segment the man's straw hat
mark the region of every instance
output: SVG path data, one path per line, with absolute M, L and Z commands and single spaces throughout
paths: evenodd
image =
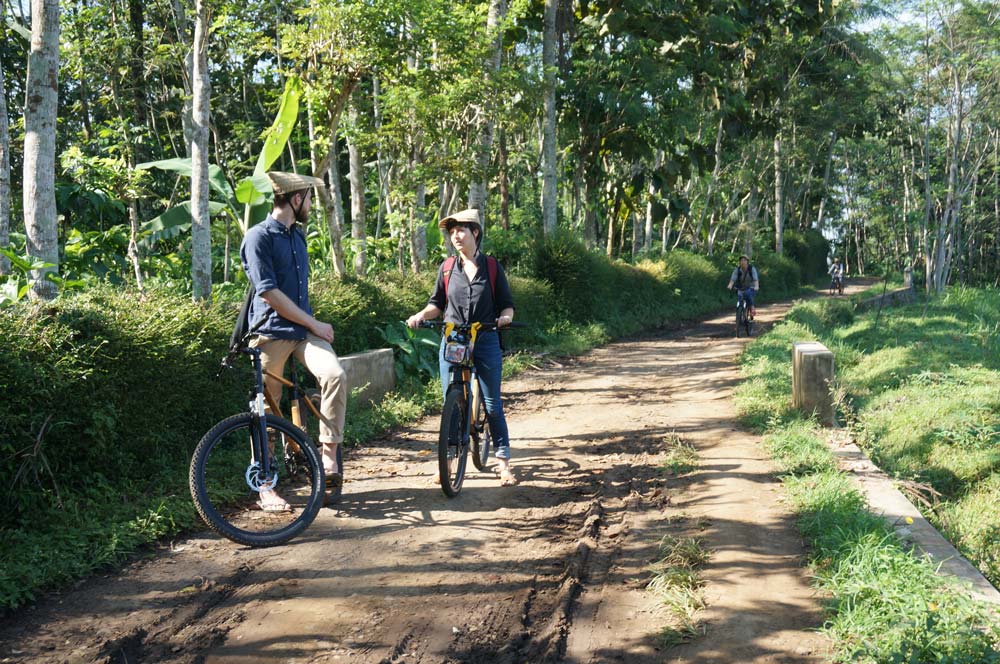
M 483 226 L 480 217 L 480 210 L 473 208 L 469 208 L 443 218 L 439 222 L 439 229 L 443 230 L 447 229 L 448 224 L 452 223 L 461 224 L 473 224 L 479 227 L 481 233 Z
M 292 173 L 272 171 L 266 174 L 271 182 L 274 194 L 285 194 L 285 195 L 315 187 L 325 187 L 323 179 Z

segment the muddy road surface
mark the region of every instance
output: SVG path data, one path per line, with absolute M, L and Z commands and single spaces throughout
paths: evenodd
M 738 428 L 731 394 L 739 379 L 735 359 L 745 341 L 734 339 L 730 313 L 680 331 L 615 343 L 571 361 L 548 362 L 504 385 L 518 487 L 501 487 L 498 477 L 472 469 L 461 495 L 449 500 L 431 480 L 436 468 L 436 416 L 347 454 L 345 496 L 336 509 L 324 509 L 303 536 L 280 548 L 247 549 L 205 532 L 180 540 L 117 572 L 91 578 L 7 617 L 0 628 L 0 662 L 326 663 L 537 662 L 673 662 L 682 663 L 820 662 L 829 645 L 816 630 L 822 622 L 821 606 L 802 567 L 803 546 L 758 439 Z M 678 646 L 667 647 L 656 637 L 671 618 L 646 585 L 663 535 L 696 535 L 712 555 L 701 570 L 706 607 L 697 616 L 702 634 Z M 677 477 L 662 469 L 665 453 L 678 438 L 698 450 L 695 470 Z M 787 309 L 782 305 L 760 307 L 759 322 L 774 321 Z

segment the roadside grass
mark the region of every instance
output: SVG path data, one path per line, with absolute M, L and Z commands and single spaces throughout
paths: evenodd
M 784 322 L 749 346 L 742 359 L 745 381 L 736 394 L 743 421 L 766 435 L 765 443 L 781 469 L 789 500 L 799 517 L 800 528 L 811 545 L 810 563 L 818 586 L 832 596 L 826 629 L 835 645 L 837 662 L 1000 662 L 1000 627 L 990 613 L 952 580 L 937 575 L 932 561 L 914 554 L 881 517 L 872 514 L 847 475 L 840 473 L 818 426 L 790 409 L 790 349 L 793 342 L 820 339 L 835 353 L 838 378 L 834 389 L 840 400 L 840 417 L 877 465 L 901 480 L 927 485 L 941 496 L 926 514 L 995 584 L 1000 580 L 1000 377 L 996 321 L 1000 312 L 1000 294 L 956 288 L 940 299 L 924 304 L 883 310 L 876 330 L 875 314 L 847 315 L 840 300 L 815 300 L 795 307 Z
M 704 627 L 697 618 L 698 612 L 706 606 L 702 591 L 703 583 L 698 571 L 709 559 L 710 553 L 697 538 L 666 535 L 660 540 L 657 560 L 649 566 L 651 578 L 646 587 L 664 607 L 668 615 L 669 623 L 658 634 L 658 639 L 662 646 L 667 647 L 683 643 L 704 633 Z

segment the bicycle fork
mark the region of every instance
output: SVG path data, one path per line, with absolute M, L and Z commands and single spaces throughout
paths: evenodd
M 255 348 L 252 353 L 256 379 L 256 388 L 249 406 L 254 425 L 251 429 L 251 460 L 245 475 L 246 482 L 251 489 L 257 492 L 274 489 L 277 482 L 277 477 L 272 467 L 272 452 L 270 448 L 267 431 L 267 420 L 260 353 Z

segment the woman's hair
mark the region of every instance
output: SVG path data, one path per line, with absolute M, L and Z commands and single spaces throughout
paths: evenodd
M 446 228 L 446 233 L 449 234 L 454 227 L 459 226 L 465 227 L 473 233 L 478 245 L 482 238 L 481 228 L 478 223 L 470 222 L 460 222 L 456 221 L 447 223 Z

